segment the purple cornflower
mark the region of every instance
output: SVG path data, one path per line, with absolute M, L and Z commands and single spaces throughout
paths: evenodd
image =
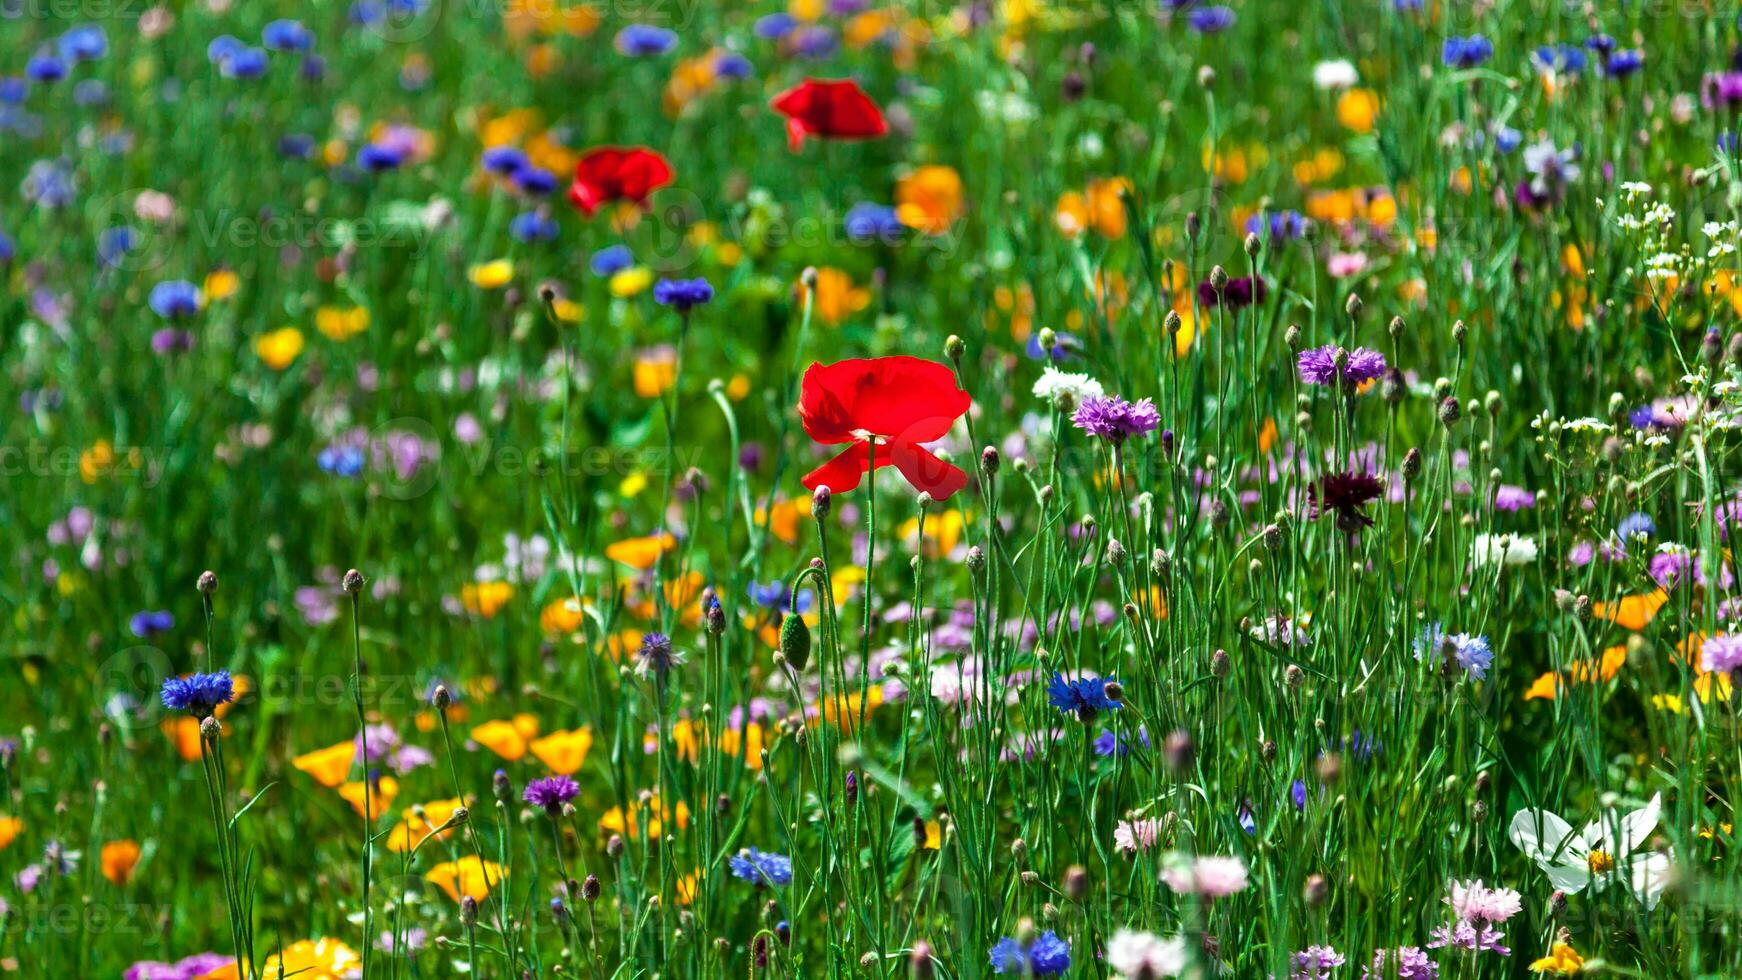
M 1118 444 L 1130 437 L 1154 431 L 1159 425 L 1159 413 L 1149 398 L 1145 398 L 1133 403 L 1116 396 L 1089 396 L 1078 407 L 1072 417 L 1073 424 L 1090 435 L 1097 436 Z
M 1226 6 L 1195 7 L 1187 13 L 1187 24 L 1193 30 L 1201 34 L 1213 34 L 1222 32 L 1232 27 L 1236 19 L 1234 11 Z
M 543 808 L 550 816 L 555 817 L 561 814 L 563 806 L 579 794 L 579 785 L 569 775 L 555 775 L 532 780 L 528 783 L 523 792 L 524 802 Z
M 662 279 L 654 285 L 654 300 L 663 305 L 671 306 L 681 314 L 686 314 L 695 307 L 709 303 L 714 298 L 714 289 L 704 277 L 692 279 Z
M 729 862 L 729 868 L 734 877 L 761 886 L 785 886 L 793 880 L 793 869 L 791 859 L 787 856 L 771 852 L 762 852 L 754 848 L 747 848 L 732 857 Z
M 523 194 L 530 196 L 541 196 L 550 194 L 558 187 L 558 180 L 556 175 L 547 170 L 533 166 L 527 166 L 514 173 L 511 179 L 516 189 Z
M 1332 947 L 1327 945 L 1314 945 L 1292 954 L 1290 980 L 1320 980 L 1330 977 L 1330 971 L 1345 964 L 1346 958 Z
M 1220 293 L 1208 279 L 1198 284 L 1197 294 L 1200 305 L 1209 308 L 1221 305 L 1231 309 L 1241 309 L 1263 300 L 1267 294 L 1267 285 L 1260 276 L 1247 276 L 1227 280 Z
M 1535 493 L 1526 489 L 1515 485 L 1501 484 L 1494 489 L 1494 506 L 1497 510 L 1505 512 L 1514 512 L 1535 507 L 1536 501 Z
M 651 674 L 662 676 L 675 666 L 679 666 L 687 662 L 686 656 L 675 650 L 669 637 L 662 633 L 655 632 L 644 635 L 637 656 L 637 672 L 643 676 Z
M 151 339 L 151 346 L 154 352 L 160 355 L 186 352 L 192 349 L 194 342 L 194 335 L 188 331 L 165 327 L 153 332 Z
M 1387 365 L 1383 354 L 1366 348 L 1356 348 L 1352 352 L 1333 344 L 1301 351 L 1297 359 L 1297 370 L 1302 381 L 1309 384 L 1352 389 L 1356 385 L 1377 379 L 1385 372 Z
M 405 154 L 400 148 L 389 144 L 372 143 L 360 148 L 356 158 L 358 166 L 369 172 L 382 172 L 398 168 L 404 162 Z
M 1742 670 L 1742 634 L 1716 634 L 1703 642 L 1701 650 L 1702 667 L 1706 672 L 1727 673 Z
M 1362 980 L 1439 980 L 1439 966 L 1430 959 L 1425 951 L 1418 947 L 1407 946 L 1391 950 L 1376 950 L 1370 967 L 1364 968 Z
M 1110 729 L 1103 729 L 1093 742 L 1092 747 L 1096 754 L 1103 757 L 1118 756 L 1126 756 L 1130 751 L 1132 743 L 1130 737 L 1118 735 Z M 1137 742 L 1145 749 L 1150 748 L 1150 741 L 1145 726 L 1139 726 L 1137 733 Z
M 530 165 L 528 158 L 522 150 L 511 145 L 502 145 L 486 149 L 481 156 L 481 164 L 486 171 L 501 176 L 510 177 L 525 167 Z
M 171 677 L 162 684 L 161 698 L 163 706 L 171 710 L 184 711 L 201 718 L 211 715 L 217 706 L 230 702 L 234 696 L 234 687 L 232 677 L 226 669 L 210 673 L 197 673 L 184 677 Z
M 172 963 L 152 961 L 137 961 L 125 971 L 121 980 L 197 980 L 235 961 L 230 956 L 213 952 L 192 955 Z
M 1426 949 L 1440 949 L 1448 946 L 1478 952 L 1493 952 L 1503 956 L 1510 956 L 1510 948 L 1503 945 L 1504 933 L 1483 922 L 1460 920 L 1453 924 L 1436 927 L 1430 934 L 1430 941 L 1426 944 Z

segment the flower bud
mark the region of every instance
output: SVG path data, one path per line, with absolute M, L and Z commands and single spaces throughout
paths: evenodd
M 812 650 L 812 639 L 809 627 L 801 615 L 793 614 L 785 617 L 781 625 L 779 649 L 780 653 L 795 671 L 801 671 L 805 668 Z

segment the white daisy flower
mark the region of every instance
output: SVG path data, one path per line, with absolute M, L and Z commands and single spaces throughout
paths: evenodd
M 1613 811 L 1576 832 L 1564 819 L 1545 810 L 1522 810 L 1514 815 L 1507 834 L 1514 844 L 1544 870 L 1557 890 L 1574 895 L 1589 886 L 1594 893 L 1618 882 L 1649 909 L 1655 907 L 1670 877 L 1671 856 L 1643 848 L 1659 821 L 1661 793 L 1641 808 L 1621 816 Z

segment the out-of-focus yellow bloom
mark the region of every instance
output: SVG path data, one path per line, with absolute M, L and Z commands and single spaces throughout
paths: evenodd
M 391 806 L 398 793 L 398 783 L 394 777 L 382 775 L 373 781 L 360 781 L 348 782 L 340 786 L 337 791 L 341 798 L 349 802 L 359 815 L 365 815 L 365 798 L 368 806 L 367 814 L 372 817 L 379 816 Z
M 236 293 L 239 287 L 239 277 L 235 272 L 225 269 L 217 269 L 207 275 L 201 289 L 201 306 L 228 298 Z
M 544 633 L 556 635 L 573 633 L 580 630 L 585 618 L 585 605 L 579 600 L 573 597 L 554 600 L 546 605 L 540 613 L 540 626 Z
M 458 902 L 466 896 L 481 902 L 488 896 L 491 890 L 505 879 L 506 871 L 500 864 L 483 860 L 475 855 L 468 855 L 453 861 L 445 862 L 432 867 L 424 877 L 447 893 L 453 901 Z
M 301 940 L 268 957 L 259 973 L 250 971 L 251 976 L 294 976 L 301 980 L 353 980 L 361 975 L 361 960 L 357 953 L 340 940 L 329 938 L 323 938 L 316 940 Z M 203 976 L 200 980 L 238 980 L 238 967 L 233 962 Z
M 1055 224 L 1066 236 L 1075 237 L 1091 229 L 1106 238 L 1116 240 L 1124 237 L 1127 229 L 1127 213 L 1123 196 L 1131 191 L 1131 183 L 1123 177 L 1091 181 L 1084 192 L 1067 192 L 1061 196 L 1055 210 Z
M 11 845 L 24 828 L 23 820 L 15 817 L 6 816 L 0 818 L 0 850 L 4 850 Z
M 1371 89 L 1359 88 L 1351 88 L 1342 93 L 1337 100 L 1336 111 L 1339 122 L 1345 127 L 1356 133 L 1363 134 L 1370 133 L 1373 129 L 1379 112 L 1380 104 L 1378 94 Z
M 433 834 L 438 841 L 452 835 L 454 828 L 440 829 L 450 820 L 457 809 L 466 804 L 459 797 L 443 800 L 432 801 L 402 811 L 401 819 L 393 828 L 388 837 L 388 848 L 395 853 L 407 853 L 415 849 Z
M 1534 973 L 1550 973 L 1560 976 L 1573 976 L 1582 972 L 1585 962 L 1582 956 L 1571 946 L 1565 943 L 1558 942 L 1553 945 L 1549 954 L 1532 962 L 1529 968 Z
M 755 515 L 756 525 L 765 527 L 779 540 L 785 543 L 792 544 L 798 541 L 800 520 L 809 513 L 809 501 L 786 500 L 775 502 L 769 509 L 758 508 Z
M 673 807 L 663 805 L 659 795 L 653 794 L 647 806 L 646 829 L 651 838 L 660 838 L 666 828 L 665 823 L 673 823 L 678 830 L 686 829 L 690 821 L 690 811 L 686 803 L 681 800 Z M 620 834 L 630 839 L 639 837 L 643 820 L 642 803 L 631 802 L 626 814 L 622 807 L 614 807 L 601 818 L 599 825 L 603 832 Z
M 637 396 L 647 399 L 659 398 L 675 384 L 677 376 L 677 358 L 675 350 L 666 345 L 641 352 L 636 359 L 633 372 L 633 384 Z
M 653 283 L 653 272 L 646 267 L 636 266 L 614 273 L 608 283 L 609 292 L 616 298 L 631 298 L 645 292 Z
M 467 583 L 462 586 L 461 595 L 462 605 L 467 612 L 488 619 L 493 618 L 512 597 L 515 590 L 512 584 L 500 581 Z
M 315 316 L 315 327 L 326 337 L 336 342 L 343 342 L 367 330 L 371 321 L 369 311 L 363 306 L 344 308 L 332 306 L 322 306 L 317 309 Z
M 471 266 L 468 270 L 468 278 L 474 285 L 487 290 L 501 289 L 513 280 L 514 268 L 512 262 L 507 259 L 498 259 Z
M 290 325 L 257 337 L 254 344 L 255 352 L 268 367 L 276 371 L 283 371 L 293 363 L 303 350 L 305 341 L 301 331 Z

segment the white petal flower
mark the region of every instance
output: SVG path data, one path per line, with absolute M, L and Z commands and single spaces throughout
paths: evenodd
M 1661 793 L 1640 809 L 1621 815 L 1613 811 L 1577 832 L 1562 818 L 1545 810 L 1522 810 L 1514 815 L 1507 835 L 1518 848 L 1543 869 L 1556 889 L 1574 895 L 1588 886 L 1596 892 L 1618 882 L 1649 909 L 1654 908 L 1669 880 L 1671 856 L 1644 849 L 1657 825 L 1661 809 Z
M 1152 933 L 1121 929 L 1111 938 L 1105 954 L 1107 965 L 1127 980 L 1142 977 L 1173 977 L 1181 975 L 1187 966 L 1186 944 L 1182 937 L 1162 938 Z

